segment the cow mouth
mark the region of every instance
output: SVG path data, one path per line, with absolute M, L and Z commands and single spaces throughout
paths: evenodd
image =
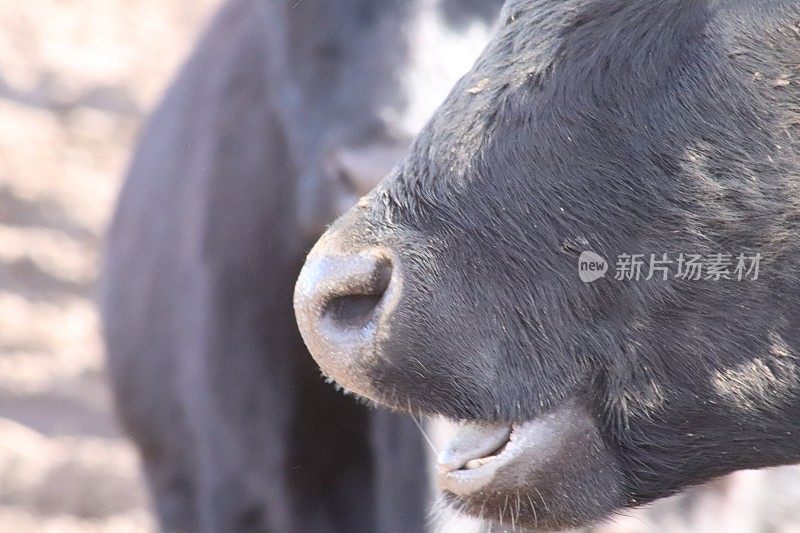
M 501 424 L 491 425 L 474 422 L 463 422 L 457 433 L 448 443 L 445 449 L 439 454 L 437 462 L 437 478 L 440 488 L 459 496 L 465 496 L 479 491 L 494 480 L 498 470 L 513 463 L 520 458 L 526 447 L 524 440 L 519 437 L 525 434 L 522 430 L 527 424 Z
M 507 486 L 519 477 L 514 473 L 542 471 L 552 465 L 553 459 L 572 449 L 570 443 L 580 442 L 591 428 L 573 406 L 568 404 L 524 422 L 491 424 L 475 421 L 461 423 L 459 430 L 439 455 L 437 467 L 437 480 L 441 489 L 456 496 L 464 497 Z

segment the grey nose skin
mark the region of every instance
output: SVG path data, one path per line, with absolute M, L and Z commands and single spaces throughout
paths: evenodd
M 307 346 L 324 373 L 346 388 L 367 396 L 371 395 L 371 388 L 365 372 L 377 356 L 377 342 L 385 328 L 386 319 L 399 294 L 399 281 L 398 270 L 390 254 L 381 250 L 372 250 L 348 256 L 328 254 L 316 248 L 310 255 L 300 274 L 295 288 L 294 305 L 299 329 Z

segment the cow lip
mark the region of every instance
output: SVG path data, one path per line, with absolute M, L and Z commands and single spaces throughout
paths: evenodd
M 437 461 L 437 478 L 440 488 L 458 495 L 464 495 L 477 491 L 492 480 L 498 468 L 514 460 L 515 424 L 489 424 L 474 422 L 465 422 L 439 455 Z
M 437 481 L 441 489 L 456 496 L 467 497 L 485 491 L 494 491 L 518 483 L 521 476 L 532 476 L 535 472 L 547 469 L 549 464 L 593 430 L 592 421 L 572 400 L 559 407 L 523 422 L 490 425 L 473 422 L 465 424 L 440 456 L 437 472 Z
M 440 455 L 437 471 L 437 481 L 440 488 L 456 496 L 465 497 L 496 487 L 509 484 L 503 478 L 518 470 L 534 471 L 552 459 L 570 438 L 574 438 L 575 413 L 571 404 L 523 422 L 489 425 L 473 422 L 465 424 Z

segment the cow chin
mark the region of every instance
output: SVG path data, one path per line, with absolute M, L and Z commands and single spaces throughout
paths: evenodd
M 561 529 L 597 522 L 622 504 L 621 478 L 613 455 L 603 442 L 591 417 L 577 402 L 568 402 L 560 407 L 527 422 L 510 424 L 489 424 L 477 421 L 462 422 L 458 432 L 438 456 L 437 481 L 444 494 L 445 501 L 458 510 L 485 519 L 498 521 L 507 525 L 549 529 Z

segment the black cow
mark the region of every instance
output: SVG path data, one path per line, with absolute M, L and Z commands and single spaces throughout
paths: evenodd
M 638 506 L 734 470 L 800 462 L 800 75 L 800 5 L 797 1 L 508 0 L 502 25 L 469 74 L 461 80 L 415 141 L 409 155 L 380 186 L 331 227 L 311 252 L 296 287 L 295 306 L 302 334 L 323 371 L 347 388 L 397 410 L 438 414 L 463 422 L 463 429 L 440 456 L 439 479 L 448 500 L 467 513 L 530 526 L 558 528 L 596 522 L 619 508 Z M 649 261 L 650 273 L 637 279 L 626 265 L 637 258 Z M 686 276 L 690 261 L 701 270 Z
M 476 57 L 501 6 L 498 1 L 454 0 L 411 2 L 404 0 L 294 0 L 263 2 L 231 0 L 224 5 L 150 121 L 133 160 L 110 233 L 103 285 L 103 311 L 111 375 L 120 419 L 139 447 L 162 526 L 169 531 L 422 531 L 429 491 L 420 434 L 409 418 L 384 412 L 373 412 L 325 384 L 298 334 L 292 310 L 292 289 L 306 253 L 325 227 L 398 163 L 410 139 Z M 429 44 L 441 46 L 447 54 L 435 54 Z

